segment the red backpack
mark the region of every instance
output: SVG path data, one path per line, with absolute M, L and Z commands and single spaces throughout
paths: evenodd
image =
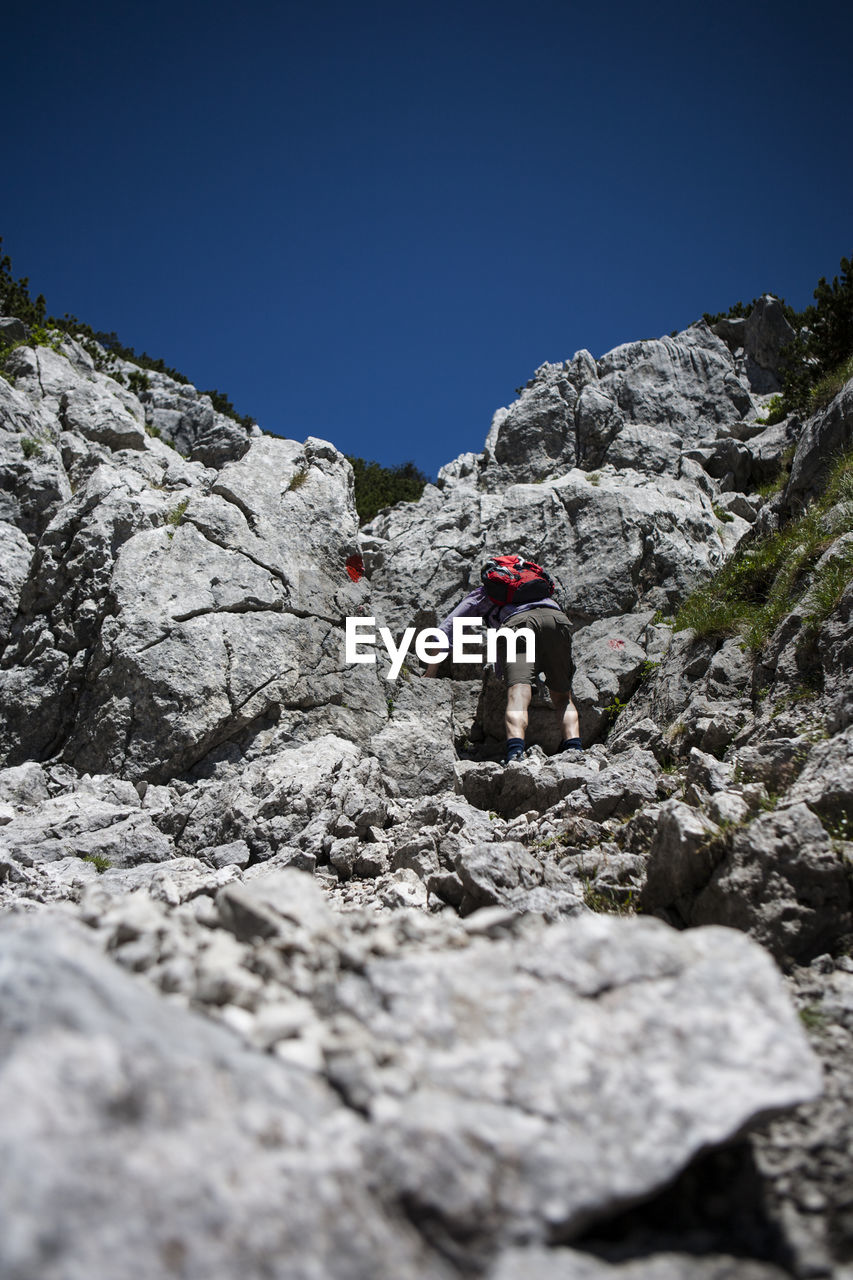
M 483 566 L 481 573 L 481 581 L 488 598 L 498 605 L 523 604 L 549 597 L 554 593 L 555 583 L 548 573 L 540 566 L 517 555 L 504 555 L 490 558 Z

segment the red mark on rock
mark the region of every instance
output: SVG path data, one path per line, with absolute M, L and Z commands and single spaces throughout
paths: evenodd
M 608 643 L 610 648 L 614 650 L 621 649 L 625 647 L 625 641 L 622 639 L 610 639 Z
M 347 574 L 353 582 L 359 582 L 366 574 L 362 554 L 354 553 L 347 558 L 345 564 Z

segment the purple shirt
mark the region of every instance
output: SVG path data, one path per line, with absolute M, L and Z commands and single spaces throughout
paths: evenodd
M 499 605 L 492 601 L 481 586 L 470 592 L 443 621 L 438 624 L 438 628 L 452 641 L 452 620 L 457 617 L 481 617 L 488 627 L 499 628 L 512 617 L 535 608 L 546 607 L 559 610 L 560 606 L 554 600 L 549 598 L 516 605 L 511 604 Z

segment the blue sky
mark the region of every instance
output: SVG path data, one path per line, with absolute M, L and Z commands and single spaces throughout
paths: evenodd
M 429 473 L 464 449 L 480 449 L 492 415 L 542 363 L 683 327 L 702 314 L 772 289 L 802 308 L 820 275 L 832 276 L 853 249 L 853 178 L 848 56 L 853 36 L 853 8 L 835 3 L 610 4 L 594 7 L 552 0 L 314 3 L 56 3 L 46 0 L 4 14 L 4 133 L 0 233 L 15 268 L 59 315 L 67 310 L 178 368 L 200 387 L 217 387 L 269 430 L 300 439 L 319 434 L 349 452 L 391 464 L 412 458 Z

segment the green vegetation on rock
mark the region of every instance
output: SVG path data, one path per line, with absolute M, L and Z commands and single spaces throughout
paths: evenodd
M 389 467 L 347 454 L 347 459 L 352 466 L 354 474 L 356 506 L 360 522 L 367 523 L 382 509 L 403 501 L 418 501 L 429 478 L 411 461 Z
M 814 574 L 813 570 L 823 555 L 842 534 L 853 532 L 853 450 L 838 459 L 823 493 L 800 515 L 776 532 L 742 547 L 711 581 L 696 590 L 686 599 L 676 614 L 675 629 L 693 628 L 699 635 L 723 635 L 742 634 L 750 647 L 759 650 L 781 620 L 808 591 L 804 626 L 814 632 L 834 609 L 853 574 L 853 548 L 844 548 Z
M 853 261 L 843 257 L 840 262 L 840 275 L 828 283 L 825 277 L 821 277 L 814 291 L 815 303 L 798 312 L 779 298 L 785 317 L 796 333 L 794 340 L 784 349 L 783 392 L 770 403 L 764 422 L 772 425 L 794 411 L 806 416 L 825 406 L 853 375 Z M 712 325 L 722 320 L 747 317 L 757 303 L 756 299 L 748 304 L 738 302 L 726 312 L 703 315 L 706 322 Z

